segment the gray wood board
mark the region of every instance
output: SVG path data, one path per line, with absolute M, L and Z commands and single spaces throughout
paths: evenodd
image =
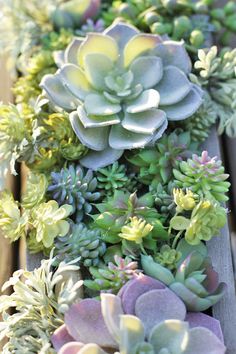
M 213 265 L 215 269 L 219 274 L 219 280 L 224 281 L 227 285 L 227 290 L 222 300 L 213 307 L 213 316 L 220 321 L 222 328 L 227 348 L 227 354 L 236 354 L 236 300 L 234 279 L 232 262 L 230 238 L 228 224 L 222 229 L 220 237 L 214 237 L 211 241 L 207 243 L 209 254 L 212 259 Z M 202 148 L 208 150 L 210 156 L 221 156 L 219 141 L 215 129 L 212 129 L 211 134 Z M 42 258 L 42 254 L 30 255 L 28 252 L 27 257 L 27 266 L 29 270 L 33 270 L 34 268 L 39 266 Z
M 219 274 L 219 280 L 225 282 L 227 285 L 227 289 L 224 296 L 213 308 L 213 316 L 220 321 L 227 349 L 227 354 L 236 354 L 236 304 L 235 283 L 234 279 L 232 257 L 229 229 L 228 224 L 221 230 L 221 234 L 219 237 L 215 237 L 207 243 L 209 254 L 212 260 L 213 265 L 215 269 Z M 212 129 L 211 133 L 203 148 L 208 150 L 210 156 L 221 156 L 219 140 L 215 129 Z

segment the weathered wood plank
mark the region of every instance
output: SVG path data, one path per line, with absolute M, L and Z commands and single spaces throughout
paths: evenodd
M 209 254 L 212 259 L 212 262 L 215 269 L 219 274 L 219 280 L 225 282 L 227 285 L 227 290 L 222 300 L 213 307 L 213 313 L 214 317 L 220 320 L 227 349 L 227 354 L 236 354 L 236 338 L 235 334 L 236 326 L 236 306 L 235 283 L 233 271 L 233 267 L 232 258 L 229 228 L 227 224 L 222 230 L 220 237 L 214 237 L 211 241 L 207 243 Z M 215 129 L 212 129 L 211 133 L 203 148 L 207 149 L 211 157 L 212 156 L 221 156 L 219 140 Z

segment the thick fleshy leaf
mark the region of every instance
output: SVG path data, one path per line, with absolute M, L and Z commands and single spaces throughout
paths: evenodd
M 124 118 L 122 122 L 122 125 L 125 129 L 138 133 L 153 134 L 156 130 L 156 129 L 160 127 L 166 119 L 166 115 L 165 112 L 157 109 L 152 109 L 147 111 L 139 113 L 131 114 L 126 112 Z
M 121 111 L 121 107 L 120 104 L 114 103 L 112 103 L 105 98 L 102 94 L 92 93 L 87 96 L 86 96 L 84 104 L 87 114 L 96 115 L 112 115 L 117 113 Z
M 186 315 L 186 308 L 183 302 L 171 291 L 167 288 L 164 289 L 152 290 L 145 293 L 139 296 L 136 302 L 135 307 L 135 314 L 142 322 L 145 328 L 145 334 L 148 335 L 154 327 L 156 325 L 166 320 L 171 319 L 175 319 L 183 321 Z
M 146 57 L 140 57 L 134 60 L 131 65 L 130 68 L 134 75 L 134 79 L 133 83 L 136 84 L 141 84 L 145 90 L 154 87 L 161 79 L 163 75 L 163 68 L 162 61 L 160 58 L 153 56 L 150 56 Z
M 153 136 L 152 141 L 151 139 L 151 144 L 155 143 L 158 139 L 160 139 L 167 128 L 168 126 L 168 121 L 169 120 L 165 119 L 161 126 L 157 129 Z
M 144 328 L 142 323 L 139 318 L 136 317 L 131 315 L 122 315 L 120 319 L 120 339 L 119 348 L 121 353 L 127 354 L 132 353 L 137 344 L 142 343 L 144 340 Z
M 108 141 L 109 127 L 93 128 L 84 128 L 83 124 L 81 122 L 77 112 L 72 112 L 69 116 L 70 121 L 73 129 L 75 133 L 78 137 L 81 142 L 86 146 L 96 151 L 100 151 L 104 150 L 107 146 L 108 145 Z
M 164 67 L 164 71 L 162 79 L 155 88 L 159 92 L 160 96 L 160 105 L 169 105 L 174 104 L 178 102 L 184 98 L 189 92 L 192 87 L 192 85 L 183 71 L 173 66 L 169 66 L 165 68 Z
M 167 320 L 155 326 L 151 332 L 149 338 L 149 342 L 154 346 L 156 354 L 157 353 L 161 352 L 161 349 L 168 349 L 167 353 L 185 353 L 185 349 L 187 345 L 189 337 L 188 332 L 188 324 L 185 322 L 177 320 Z
M 102 314 L 107 327 L 110 333 L 117 343 L 119 343 L 120 337 L 120 316 L 124 314 L 122 306 L 120 297 L 116 296 L 112 294 L 101 294 L 101 302 Z
M 65 62 L 67 63 L 71 63 L 73 64 L 78 65 L 78 51 L 81 44 L 83 43 L 83 39 L 78 38 L 74 38 L 70 44 L 67 47 L 65 51 Z
M 102 168 L 114 163 L 116 161 L 122 156 L 123 152 L 123 150 L 116 150 L 109 147 L 100 152 L 96 151 L 89 151 L 86 155 L 86 156 L 81 159 L 80 160 L 80 164 L 85 167 L 93 170 L 97 170 L 100 168 Z
M 65 324 L 64 324 L 58 328 L 53 334 L 51 337 L 51 341 L 55 350 L 58 351 L 64 344 L 75 341 L 74 340 L 74 338 L 69 334 Z
M 162 45 L 162 43 L 158 44 L 152 53 L 156 55 L 162 59 L 164 66 L 171 65 L 178 67 L 180 69 L 187 74 L 190 73 L 192 67 L 190 58 L 185 48 L 184 43 L 183 41 L 179 42 L 173 41 L 169 40 L 171 41 L 165 41 Z
M 143 34 L 138 34 L 130 39 L 128 43 L 126 45 L 124 49 L 124 66 L 127 67 L 131 64 L 133 60 L 142 54 L 156 47 L 158 43 L 162 42 L 161 38 L 157 35 L 146 34 L 142 33 Z
M 78 106 L 78 107 L 77 111 L 81 122 L 85 128 L 105 127 L 106 126 L 120 123 L 120 119 L 118 115 L 100 116 L 91 115 L 89 116 L 87 115 L 85 110 L 84 110 L 83 106 Z
M 39 86 L 43 89 L 44 89 L 50 100 L 56 105 L 68 111 L 71 111 L 77 108 L 79 101 L 66 89 L 61 81 L 60 74 L 59 76 L 58 73 L 54 75 L 50 74 L 44 76 Z
M 152 135 L 148 134 L 144 134 L 136 133 L 129 131 L 125 129 L 120 125 L 114 125 L 111 127 L 111 131 L 109 137 L 109 145 L 114 149 L 124 150 L 129 149 L 140 148 L 144 147 L 147 143 L 151 141 L 152 137 Z
M 177 248 L 177 251 L 181 252 L 181 258 L 178 263 L 178 266 L 186 259 L 188 255 L 194 251 L 195 251 L 199 252 L 205 259 L 207 256 L 207 249 L 206 245 L 202 242 L 201 242 L 197 245 L 190 245 L 184 238 L 179 241 L 176 250 Z
M 144 91 L 135 99 L 129 104 L 127 105 L 126 110 L 129 113 L 137 113 L 144 112 L 151 109 L 156 108 L 158 107 L 160 99 L 160 95 L 159 94 L 156 90 L 150 89 L 145 91 Z
M 82 352 L 80 351 L 84 346 L 84 344 L 79 342 L 73 342 L 75 341 L 68 343 L 64 345 L 63 346 L 58 352 L 58 354 L 78 354 Z
M 84 63 L 86 77 L 90 83 L 93 87 L 99 90 L 104 90 L 106 87 L 104 80 L 104 79 L 108 72 L 112 70 L 113 66 L 113 63 L 106 55 L 97 53 L 91 53 L 93 54 L 88 54 L 85 56 Z
M 175 277 L 176 281 L 184 282 L 185 278 L 191 274 L 193 272 L 200 269 L 202 265 L 204 259 L 202 255 L 198 252 L 196 251 L 192 251 L 186 258 L 178 268 Z
M 169 120 L 180 120 L 185 119 L 189 117 L 195 113 L 201 105 L 203 101 L 202 100 L 201 96 L 198 94 L 194 88 L 192 88 L 189 93 L 183 100 L 178 103 L 168 106 L 164 106 L 163 109 L 166 113 Z M 159 109 L 162 109 L 161 105 Z
M 222 342 L 224 342 L 223 334 L 221 328 L 220 322 L 216 319 L 203 313 L 197 312 L 188 312 L 185 319 L 189 324 L 190 328 L 200 327 L 204 327 L 207 328 L 217 336 L 221 341 Z
M 139 32 L 136 28 L 129 24 L 120 22 L 119 23 L 115 23 L 108 27 L 103 33 L 110 36 L 115 39 L 115 40 L 118 44 L 120 51 L 122 51 L 125 46 L 131 38 L 138 34 Z
M 118 59 L 119 51 L 118 46 L 114 39 L 112 37 L 97 33 L 89 33 L 86 38 L 84 42 L 81 45 L 79 49 L 78 54 L 79 65 L 83 67 L 84 67 L 85 62 L 85 58 L 87 54 L 96 53 L 98 53 L 106 55 L 113 62 L 114 62 Z
M 216 291 L 217 287 L 219 283 L 219 275 L 213 268 L 212 264 L 209 263 L 205 265 L 205 273 L 207 276 L 206 280 L 203 284 L 209 293 L 214 293 L 212 292 Z
M 187 344 L 187 348 L 185 349 L 184 354 L 223 354 L 227 351 L 224 345 L 218 338 L 218 337 L 209 330 L 205 328 L 201 327 L 197 327 L 189 330 L 189 340 Z
M 69 332 L 77 341 L 81 341 L 86 344 L 89 343 L 94 343 L 100 346 L 105 347 L 117 347 L 109 332 L 104 321 L 101 310 L 101 305 L 100 301 L 93 299 L 89 298 L 80 301 L 80 302 L 72 305 L 65 315 L 65 323 Z
M 98 346 L 95 344 L 88 344 L 86 345 L 80 350 L 78 354 L 107 354 L 107 352 L 106 352 Z
M 162 283 L 148 276 L 144 275 L 139 275 L 139 276 L 131 280 L 127 283 L 126 284 L 123 290 L 124 291 L 120 291 L 119 296 L 121 296 L 122 304 L 125 313 L 130 314 L 135 314 L 135 305 L 138 298 L 143 294 L 149 291 L 156 289 L 163 289 L 166 287 Z
M 68 90 L 75 96 L 79 99 L 84 100 L 90 91 L 91 93 L 91 87 L 83 71 L 77 66 L 73 64 L 65 64 L 58 72 L 61 78 L 63 83 Z
M 65 52 L 63 50 L 60 50 L 53 52 L 53 58 L 58 68 L 61 68 L 65 63 Z
M 145 273 L 150 276 L 154 278 L 159 280 L 168 286 L 175 281 L 174 277 L 170 270 L 169 270 L 158 263 L 155 262 L 151 256 L 142 255 L 141 257 L 141 261 L 142 267 Z

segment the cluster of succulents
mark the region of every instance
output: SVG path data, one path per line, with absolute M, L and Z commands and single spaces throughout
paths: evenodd
M 236 49 L 223 48 L 218 54 L 216 46 L 212 47 L 213 35 L 222 28 L 221 40 L 225 42 L 231 32 L 235 32 L 235 4 L 230 1 L 223 8 L 213 8 L 213 0 L 114 0 L 40 0 L 4 0 L 0 29 L 5 27 L 0 40 L 0 46 L 12 51 L 16 79 L 13 90 L 16 104 L 0 104 L 0 232 L 12 242 L 22 237 L 31 253 L 43 252 L 45 258 L 39 267 L 31 271 L 17 271 L 2 289 L 13 287 L 13 294 L 0 296 L 0 340 L 8 337 L 1 353 L 119 354 L 164 353 L 193 354 L 222 354 L 226 351 L 219 322 L 201 311 L 207 311 L 223 297 L 225 284 L 220 282 L 208 254 L 206 243 L 219 234 L 227 219 L 227 210 L 224 205 L 230 185 L 222 163 L 217 157 L 210 157 L 206 150 L 201 154 L 199 146 L 208 136 L 212 126 L 219 120 L 219 131 L 234 137 L 236 129 L 235 121 Z M 14 175 L 20 172 L 19 162 L 24 164 L 27 177 L 19 200 L 1 183 L 9 171 Z M 10 307 L 17 313 L 9 314 Z

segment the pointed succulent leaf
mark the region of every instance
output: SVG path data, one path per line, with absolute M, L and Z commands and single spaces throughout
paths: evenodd
M 170 286 L 175 280 L 175 279 L 171 272 L 166 268 L 155 262 L 151 256 L 142 255 L 141 257 L 141 261 L 142 267 L 145 273 L 146 274 L 162 282 L 166 285 Z
M 144 326 L 146 336 L 149 335 L 153 327 L 162 322 L 166 320 L 171 319 L 184 320 L 186 315 L 186 308 L 183 302 L 171 291 L 167 288 L 163 289 L 151 290 L 139 296 L 136 302 L 135 307 L 135 314 L 142 322 Z

